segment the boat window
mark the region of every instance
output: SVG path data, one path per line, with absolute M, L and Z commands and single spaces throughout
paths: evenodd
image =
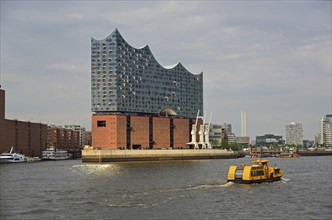
M 280 173 L 280 169 L 275 169 L 275 174 L 279 174 Z
M 106 127 L 106 121 L 97 121 L 97 127 Z
M 251 171 L 251 176 L 263 176 L 264 174 L 263 170 L 254 170 L 256 171 Z

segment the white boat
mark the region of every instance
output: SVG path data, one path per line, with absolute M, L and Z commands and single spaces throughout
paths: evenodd
M 42 151 L 42 160 L 65 160 L 70 158 L 70 156 L 68 152 L 63 150 L 58 150 L 52 147 L 50 148 L 49 148 L 44 151 Z
M 0 163 L 14 163 L 25 162 L 25 156 L 22 154 L 13 152 L 13 147 L 11 147 L 10 152 L 1 153 L 0 156 Z

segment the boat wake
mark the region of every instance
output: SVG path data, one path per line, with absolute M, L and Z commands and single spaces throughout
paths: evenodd
M 191 190 L 200 189 L 215 188 L 220 188 L 232 186 L 235 183 L 231 182 L 225 182 L 227 183 L 209 184 L 205 184 L 193 186 L 190 186 L 186 189 Z
M 204 184 L 194 185 L 190 185 L 183 187 L 175 188 L 153 189 L 148 190 L 139 192 L 128 192 L 128 191 L 116 194 L 109 194 L 105 201 L 109 207 L 116 208 L 149 208 L 163 205 L 173 200 L 181 199 L 188 196 L 186 192 L 198 190 L 204 190 L 208 189 L 228 187 L 235 183 L 229 182 L 216 182 L 218 183 Z
M 282 176 L 281 180 L 284 184 L 285 183 L 289 181 L 290 181 L 290 179 L 284 178 Z

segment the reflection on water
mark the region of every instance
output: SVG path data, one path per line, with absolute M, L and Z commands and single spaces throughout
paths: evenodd
M 80 175 L 94 176 L 95 175 L 104 175 L 108 176 L 117 175 L 121 173 L 121 167 L 116 164 L 82 164 L 78 165 L 73 165 L 72 168 L 73 172 L 74 172 Z

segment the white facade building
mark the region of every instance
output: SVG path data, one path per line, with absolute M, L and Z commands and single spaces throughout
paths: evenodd
M 290 124 L 286 125 L 286 144 L 291 145 L 302 145 L 303 143 L 303 134 L 302 123 L 298 122 L 291 122 Z
M 332 146 L 332 114 L 329 114 L 322 118 L 321 117 L 320 124 L 320 137 L 321 139 L 320 144 L 322 144 L 324 146 Z

